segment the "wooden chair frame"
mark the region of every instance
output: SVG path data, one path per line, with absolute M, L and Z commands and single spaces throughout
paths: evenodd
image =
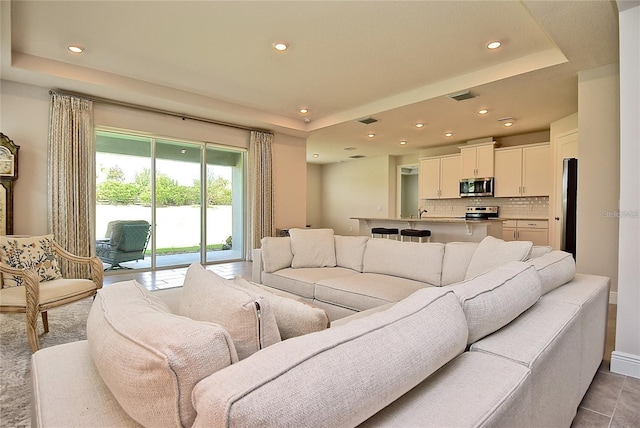
M 96 294 L 97 290 L 102 288 L 103 282 L 103 263 L 97 256 L 89 257 L 77 256 L 62 248 L 57 242 L 53 241 L 55 255 L 70 262 L 89 266 L 91 279 L 96 285 L 95 289 L 70 296 L 45 304 L 40 304 L 40 278 L 33 268 L 14 268 L 0 262 L 0 271 L 4 274 L 22 276 L 25 295 L 25 305 L 7 306 L 0 307 L 0 312 L 26 313 L 27 335 L 32 352 L 36 352 L 40 347 L 37 331 L 38 316 L 41 312 L 45 334 L 49 331 L 47 312 L 50 309 L 68 304 Z

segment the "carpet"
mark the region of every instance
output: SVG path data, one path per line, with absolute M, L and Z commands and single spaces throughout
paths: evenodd
M 31 353 L 26 333 L 26 327 L 25 314 L 17 314 L 1 313 L 0 318 L 0 427 L 30 427 L 31 383 Z M 90 297 L 81 301 L 48 311 L 49 327 L 49 333 L 43 334 L 42 320 L 40 316 L 38 327 L 41 349 L 64 343 L 72 342 L 86 339 L 86 321 L 94 298 Z

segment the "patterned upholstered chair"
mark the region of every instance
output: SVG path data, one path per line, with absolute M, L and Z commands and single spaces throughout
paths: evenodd
M 32 353 L 40 348 L 37 331 L 38 315 L 41 314 L 45 334 L 49 331 L 47 311 L 94 295 L 103 286 L 103 273 L 101 260 L 96 257 L 82 257 L 71 254 L 53 240 L 53 235 L 21 237 L 0 236 L 0 272 L 2 276 L 2 288 L 0 288 L 0 312 L 26 313 L 27 334 Z M 89 266 L 90 279 L 63 278 L 58 263 L 60 258 L 68 262 Z
M 96 255 L 105 263 L 111 266 L 104 270 L 118 269 L 124 269 L 128 268 L 119 264 L 130 261 L 143 260 L 150 236 L 150 224 L 144 220 L 118 220 L 108 223 L 105 239 L 97 241 L 96 250 Z

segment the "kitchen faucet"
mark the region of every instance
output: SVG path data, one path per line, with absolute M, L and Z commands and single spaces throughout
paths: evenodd
M 427 210 L 422 208 L 423 207 L 419 207 L 418 211 L 419 213 L 418 217 L 419 219 L 422 218 L 422 214 L 427 212 Z

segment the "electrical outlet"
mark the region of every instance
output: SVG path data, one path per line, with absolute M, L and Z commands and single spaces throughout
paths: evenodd
M 380 206 L 379 206 L 375 209 L 378 211 L 382 211 L 382 207 Z

